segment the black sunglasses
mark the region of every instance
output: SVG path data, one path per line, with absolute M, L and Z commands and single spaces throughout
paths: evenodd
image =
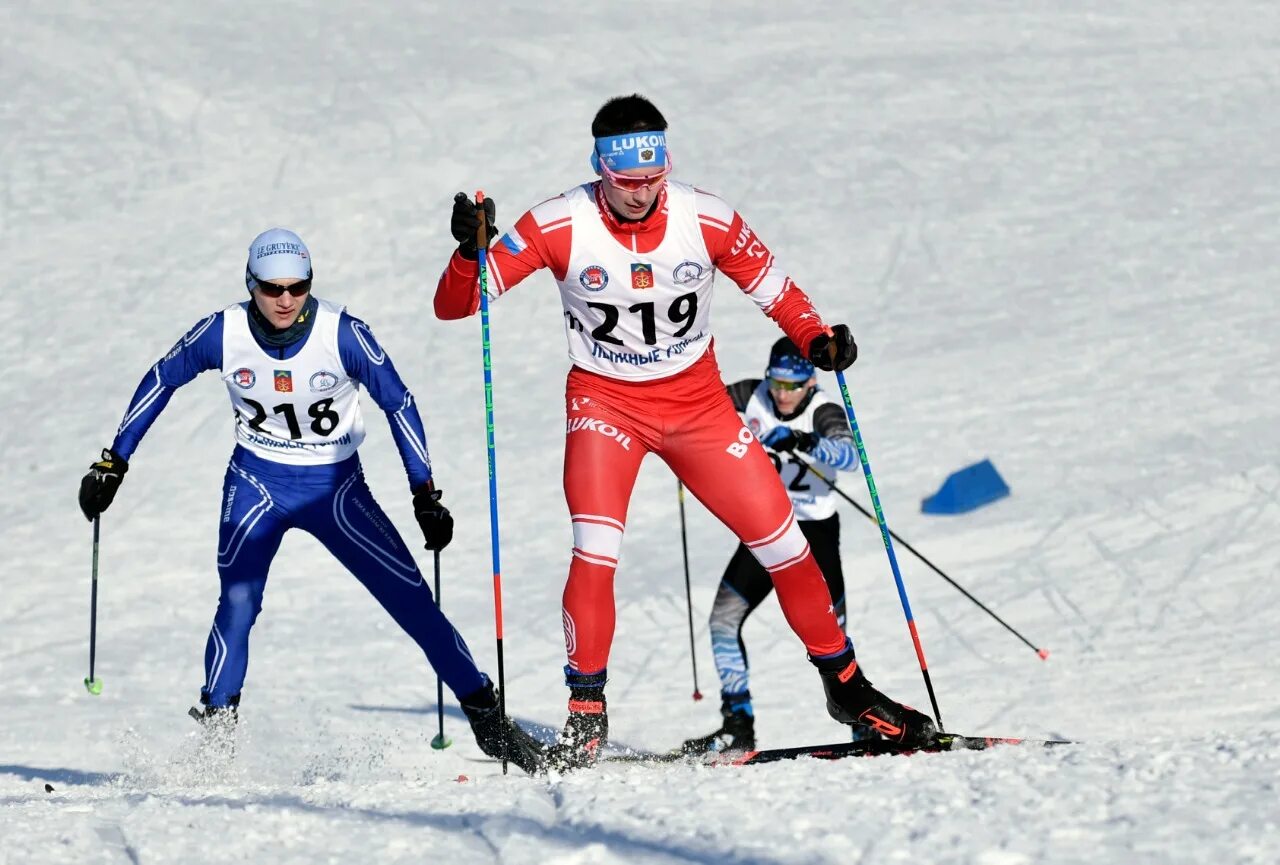
M 312 285 L 312 279 L 310 275 L 305 279 L 286 287 L 263 281 L 250 271 L 249 275 L 253 282 L 253 286 L 265 296 L 269 298 L 280 298 L 286 290 L 293 298 L 301 297 L 310 292 Z

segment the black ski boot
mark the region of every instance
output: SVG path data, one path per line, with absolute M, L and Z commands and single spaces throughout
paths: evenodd
M 827 698 L 827 709 L 832 718 L 844 724 L 860 724 L 871 728 L 888 740 L 909 746 L 921 746 L 929 744 L 936 735 L 935 725 L 928 716 L 891 699 L 872 686 L 855 659 L 853 649 L 850 645 L 847 650 L 834 658 L 810 660 L 819 670 Z
M 594 766 L 608 738 L 607 702 L 604 693 L 604 686 L 607 680 L 606 671 L 584 675 L 566 669 L 566 680 L 570 686 L 569 715 L 564 728 L 554 745 L 549 749 L 547 759 L 548 767 L 557 771 L 563 771 Z
M 202 737 L 199 747 L 200 760 L 212 763 L 227 762 L 234 759 L 236 751 L 236 733 L 240 695 L 230 696 L 227 707 L 210 706 L 207 693 L 201 693 L 202 710 L 192 706 L 187 714 L 202 726 Z
M 723 719 L 722 727 L 707 735 L 686 740 L 680 748 L 683 753 L 691 755 L 729 751 L 746 751 L 755 750 L 754 720 L 749 691 L 738 694 L 722 694 L 721 712 Z
M 497 693 L 492 683 L 487 680 L 484 687 L 460 700 L 461 707 L 467 717 L 476 740 L 483 753 L 492 758 L 502 759 L 505 750 L 506 758 L 527 773 L 533 775 L 544 772 L 545 747 L 500 711 Z

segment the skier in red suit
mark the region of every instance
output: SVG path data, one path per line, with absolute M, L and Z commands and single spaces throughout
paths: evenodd
M 786 619 L 804 645 L 824 684 L 829 714 L 843 723 L 868 725 L 894 741 L 926 743 L 936 731 L 928 717 L 883 695 L 869 683 L 834 613 L 832 599 L 772 463 L 729 401 L 714 355 L 709 311 L 716 270 L 728 277 L 823 370 L 846 369 L 856 360 L 857 348 L 846 325 L 826 326 L 809 300 L 738 213 L 718 197 L 672 179 L 665 118 L 649 100 L 633 94 L 608 100 L 593 119 L 591 164 L 601 178 L 540 203 L 521 216 L 488 254 L 490 297 L 497 298 L 539 269 L 549 268 L 560 289 L 572 367 L 565 386 L 567 419 L 564 484 L 575 540 L 563 600 L 570 718 L 548 758 L 556 769 L 591 764 L 607 738 L 606 670 L 615 624 L 613 585 L 633 486 L 643 457 L 652 451 L 665 461 L 686 487 L 748 547 L 771 577 Z M 440 319 L 457 319 L 477 313 L 479 302 L 477 235 L 480 223 L 476 205 L 460 192 L 453 203 L 452 232 L 459 243 L 438 284 L 434 309 Z M 497 236 L 492 199 L 484 201 L 490 241 Z

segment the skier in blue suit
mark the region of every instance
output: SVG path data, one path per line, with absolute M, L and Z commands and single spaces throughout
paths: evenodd
M 251 299 L 214 313 L 197 323 L 149 370 L 135 392 L 114 439 L 81 482 L 79 501 L 86 518 L 95 519 L 110 505 L 142 438 L 176 391 L 205 370 L 218 370 L 233 404 L 236 442 L 224 480 L 217 561 L 222 592 L 205 650 L 205 683 L 201 690 L 204 721 L 234 724 L 247 671 L 249 633 L 260 611 L 270 564 L 287 529 L 300 528 L 314 536 L 360 581 L 420 648 L 462 705 L 482 751 L 495 758 L 503 753 L 528 773 L 539 770 L 543 747 L 500 712 L 493 682 L 478 669 L 463 639 L 437 606 L 410 551 L 366 485 L 357 452 L 365 433 L 358 399 L 361 384 L 387 416 L 407 474 L 417 518 L 428 550 L 441 551 L 452 539 L 453 520 L 434 484 L 424 428 L 413 398 L 368 326 L 340 306 L 313 296 L 311 254 L 296 233 L 278 228 L 261 233 L 251 244 L 244 277 Z

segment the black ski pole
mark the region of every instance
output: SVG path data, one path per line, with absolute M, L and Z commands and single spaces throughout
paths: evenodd
M 699 688 L 696 661 L 696 654 L 691 596 L 691 582 L 687 538 L 684 490 L 683 483 L 678 479 L 677 483 L 684 570 L 691 658 L 694 690 L 692 697 L 694 701 L 699 701 L 704 697 Z
M 98 585 L 99 544 L 100 532 L 100 516 L 94 518 L 93 524 L 91 602 L 90 636 L 89 643 L 89 675 L 84 680 L 84 686 L 89 693 L 96 696 L 102 692 L 102 680 L 95 678 L 96 646 L 96 628 Z
M 979 600 L 896 533 L 890 530 L 890 534 L 894 539 L 926 565 L 960 592 L 967 598 L 1034 651 L 1043 660 L 1047 660 L 1050 651 L 1036 646 Z M 868 510 L 841 490 L 832 480 L 828 478 L 806 459 L 796 454 L 797 462 L 828 485 L 830 489 L 872 521 L 877 520 Z
M 449 747 L 453 742 L 445 735 L 444 728 L 443 682 L 437 671 L 437 699 L 438 733 L 432 739 L 430 743 L 433 749 L 442 750 Z M 435 602 L 439 608 L 441 602 L 441 579 L 440 550 L 435 550 L 434 555 L 434 576 Z

